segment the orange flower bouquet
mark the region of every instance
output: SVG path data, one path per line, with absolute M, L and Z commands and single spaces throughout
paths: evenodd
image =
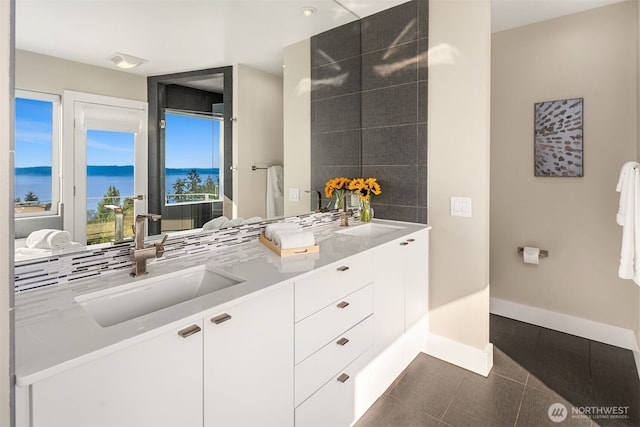
M 351 180 L 348 178 L 343 177 L 339 177 L 328 180 L 325 185 L 325 196 L 330 199 L 335 195 L 336 199 L 334 207 L 339 210 L 345 208 L 345 196 L 349 188 Z
M 364 222 L 370 222 L 373 216 L 372 208 L 370 206 L 371 200 L 374 195 L 380 195 L 382 191 L 380 186 L 376 179 L 377 178 L 369 178 L 365 179 L 361 178 L 352 179 L 347 188 L 359 196 L 361 203 L 361 207 L 360 220 Z

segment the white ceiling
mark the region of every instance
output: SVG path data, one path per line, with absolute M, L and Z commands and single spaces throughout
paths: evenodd
M 496 32 L 550 19 L 579 12 L 590 9 L 603 6 L 622 1 L 624 0 L 491 0 L 492 14 L 492 32 Z
M 58 0 L 16 0 L 16 48 L 109 68 L 117 69 L 107 58 L 116 52 L 133 55 L 148 60 L 144 64 L 127 72 L 147 76 L 209 68 L 241 63 L 276 74 L 281 74 L 282 53 L 284 47 L 329 29 L 402 3 L 407 0 Z M 499 31 L 616 2 L 622 0 L 492 0 L 492 31 Z M 303 6 L 312 6 L 318 11 L 309 17 L 302 16 Z

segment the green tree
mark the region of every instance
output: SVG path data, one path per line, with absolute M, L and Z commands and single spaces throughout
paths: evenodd
M 27 202 L 39 202 L 39 197 L 34 193 L 30 191 L 25 195 L 24 201 Z
M 202 179 L 196 169 L 191 169 L 187 176 L 187 192 L 192 194 L 196 194 L 200 192 Z M 195 198 L 192 195 L 191 199 Z
M 172 187 L 174 196 L 172 197 L 173 201 L 173 202 L 177 202 L 184 201 L 184 196 L 180 196 L 185 193 L 185 188 L 187 184 L 185 180 L 178 178 L 174 183 Z
M 22 203 L 22 201 L 20 197 L 18 197 L 14 199 L 14 203 Z
M 217 179 L 215 183 L 211 175 L 208 175 L 203 186 L 201 188 L 201 192 L 204 193 L 213 194 L 217 194 L 216 188 L 217 186 Z
M 97 210 L 94 219 L 99 222 L 113 221 L 114 217 L 114 212 L 110 209 L 105 208 L 106 205 L 113 205 L 120 206 L 120 192 L 115 186 L 109 185 L 107 192 L 97 206 Z

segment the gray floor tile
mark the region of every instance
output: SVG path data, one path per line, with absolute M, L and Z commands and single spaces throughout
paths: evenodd
M 516 424 L 517 427 L 530 427 L 555 426 L 559 425 L 566 426 L 583 426 L 587 427 L 591 425 L 591 420 L 582 416 L 573 416 L 571 413 L 572 405 L 555 392 L 549 390 L 543 391 L 526 386 L 520 410 Z M 564 414 L 567 418 L 560 423 L 551 419 L 549 415 L 549 410 L 550 406 L 557 403 L 564 405 Z
M 631 351 L 614 347 L 497 316 L 491 315 L 491 340 L 494 344 L 494 367 L 488 379 L 424 354 L 418 355 L 387 391 L 387 396 L 397 400 L 384 400 L 389 409 L 375 409 L 393 414 L 406 409 L 413 411 L 412 415 L 404 414 L 397 420 L 407 420 L 408 425 L 427 413 L 440 420 L 438 426 L 463 427 L 490 426 L 551 426 L 556 425 L 579 426 L 640 426 L 640 383 Z M 626 418 L 611 418 L 596 415 L 592 419 L 579 417 L 572 411 L 586 407 L 614 407 L 629 407 Z M 561 423 L 553 423 L 547 414 L 552 403 L 563 403 L 567 408 L 568 418 Z M 385 420 L 386 414 L 379 412 L 374 416 L 365 417 L 358 423 L 358 427 L 385 425 L 404 427 L 403 424 L 374 424 L 379 419 Z M 427 418 L 424 425 L 436 425 L 432 418 Z
M 400 401 L 388 395 L 382 395 L 360 420 L 355 425 L 355 427 L 434 427 L 438 426 L 441 421 Z
M 608 363 L 614 364 L 622 368 L 634 370 L 636 369 L 635 361 L 632 352 L 628 350 L 598 342 L 592 341 L 591 344 L 591 357 L 593 361 L 607 362 Z
M 403 402 L 409 406 L 427 413 L 436 418 L 440 419 L 465 378 L 470 375 L 475 375 L 457 367 L 432 357 L 421 353 L 408 367 L 402 380 L 393 389 L 389 391 L 389 395 Z
M 589 340 L 583 338 L 568 334 L 544 328 L 542 327 L 538 341 L 538 348 L 558 350 L 569 353 L 579 355 L 583 357 L 589 357 Z
M 495 375 L 490 375 L 486 378 L 479 375 L 468 375 L 464 380 L 458 392 L 446 411 L 443 421 L 455 427 L 465 427 L 469 426 L 484 427 L 513 426 L 515 422 L 525 386 L 505 378 Z
M 502 350 L 494 346 L 494 353 L 493 360 L 494 364 L 492 369 L 492 373 L 508 378 L 520 383 L 525 384 L 529 375 L 527 370 L 502 351 Z

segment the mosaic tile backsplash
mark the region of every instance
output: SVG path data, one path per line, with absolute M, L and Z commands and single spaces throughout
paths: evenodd
M 76 252 L 17 262 L 15 266 L 15 292 L 21 292 L 66 283 L 115 271 L 131 269 L 129 250 L 133 247 L 133 243 L 120 245 Z M 149 260 L 148 264 L 164 262 L 180 258 L 193 257 L 217 249 L 236 245 L 254 240 L 263 232 L 267 224 L 280 221 L 298 223 L 305 229 L 333 223 L 340 217 L 337 211 L 325 213 L 314 213 L 277 220 L 272 220 L 230 228 L 206 232 L 194 231 L 193 233 L 169 237 L 165 243 L 165 253 L 161 258 Z

